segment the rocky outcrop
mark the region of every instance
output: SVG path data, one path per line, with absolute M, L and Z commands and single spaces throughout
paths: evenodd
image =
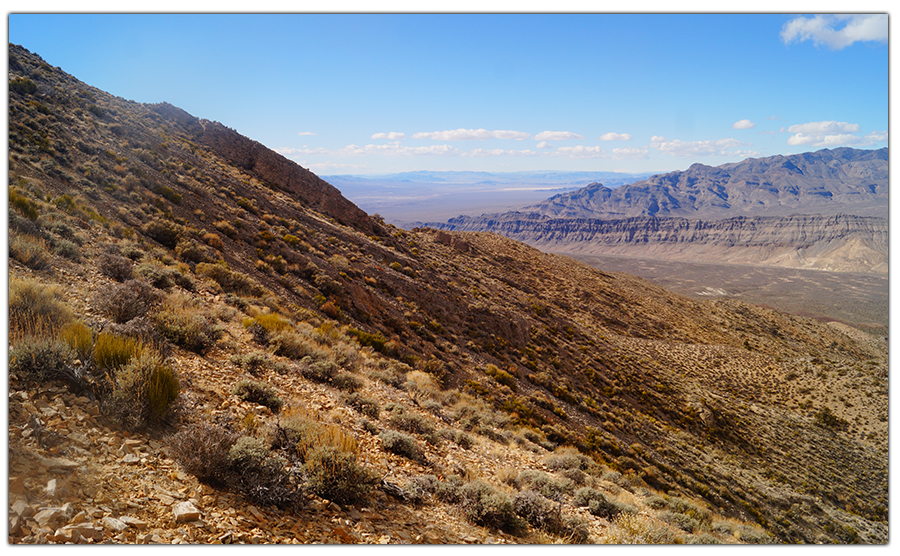
M 589 219 L 555 219 L 532 214 L 511 213 L 500 217 L 459 217 L 451 220 L 442 228 L 463 231 L 491 231 L 529 244 L 542 250 L 574 254 L 609 255 L 623 255 L 685 261 L 700 261 L 777 266 L 851 272 L 888 273 L 888 221 L 882 218 L 845 215 L 828 216 L 742 217 L 713 221 L 691 220 L 684 218 L 639 217 L 611 220 Z
M 368 215 L 347 199 L 333 186 L 306 169 L 262 145 L 217 122 L 199 120 L 201 131 L 196 135 L 200 142 L 231 163 L 256 176 L 263 182 L 282 190 L 311 208 L 366 233 L 373 232 L 373 224 Z

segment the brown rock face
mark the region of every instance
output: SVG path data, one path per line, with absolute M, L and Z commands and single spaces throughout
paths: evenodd
M 219 123 L 206 120 L 197 120 L 199 127 L 197 138 L 203 145 L 211 148 L 214 152 L 272 187 L 285 192 L 313 209 L 361 231 L 371 233 L 373 228 L 372 222 L 366 214 L 354 204 L 342 196 L 338 190 L 308 170 L 254 141 Z

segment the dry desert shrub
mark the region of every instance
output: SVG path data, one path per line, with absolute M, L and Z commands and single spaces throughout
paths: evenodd
M 163 362 L 160 356 L 150 350 L 144 350 L 131 359 L 113 374 L 111 390 L 101 404 L 104 411 L 125 428 L 131 430 L 142 430 L 164 424 L 169 417 L 180 390 L 179 382 L 175 371 Z
M 262 505 L 272 505 L 282 508 L 295 508 L 301 506 L 304 500 L 302 487 L 296 477 L 285 469 L 284 460 L 271 453 L 266 442 L 255 437 L 241 436 L 219 425 L 203 422 L 186 427 L 169 439 L 169 445 L 176 459 L 186 472 L 193 474 L 202 482 L 214 486 L 224 486 L 243 495 L 251 503 Z
M 522 534 L 526 528 L 526 523 L 516 514 L 513 502 L 508 495 L 482 480 L 477 479 L 463 485 L 459 490 L 459 503 L 467 519 L 475 524 L 505 531 L 512 534 Z
M 621 512 L 606 531 L 606 535 L 598 541 L 603 544 L 674 544 L 677 538 L 676 533 L 666 524 L 654 518 L 648 516 Z
M 181 293 L 173 293 L 167 297 L 153 316 L 153 325 L 161 335 L 174 344 L 199 354 L 204 354 L 212 348 L 223 333 L 223 329 L 215 323 L 215 318 L 200 307 L 196 299 Z
M 370 418 L 378 420 L 381 408 L 377 401 L 373 399 L 365 397 L 357 392 L 349 393 L 342 397 L 344 403 Z
M 267 407 L 274 413 L 278 413 L 284 404 L 282 399 L 270 384 L 256 381 L 244 380 L 237 383 L 233 390 L 233 394 L 243 400 Z
M 94 297 L 96 307 L 117 323 L 121 324 L 145 315 L 162 299 L 161 293 L 150 285 L 141 280 L 128 280 L 122 283 L 114 283 L 100 289 Z
M 100 272 L 118 282 L 122 282 L 133 279 L 133 261 L 126 257 L 113 253 L 105 252 L 97 257 L 97 265 Z
M 336 425 L 322 422 L 305 410 L 295 409 L 288 412 L 280 419 L 273 432 L 273 448 L 281 450 L 288 458 L 302 462 L 308 488 L 317 495 L 339 503 L 361 502 L 369 497 L 378 478 L 373 472 L 358 463 L 358 444 L 355 437 Z
M 197 477 L 201 482 L 216 486 L 221 486 L 226 484 L 230 466 L 229 452 L 239 436 L 220 425 L 204 422 L 185 427 L 170 439 L 168 443 L 176 459 L 185 471 Z
M 45 239 L 32 235 L 15 233 L 10 233 L 8 250 L 10 258 L 34 270 L 45 270 L 51 268 L 51 262 L 49 256 L 49 247 Z
M 420 463 L 424 463 L 425 459 L 424 452 L 414 437 L 408 434 L 393 430 L 386 430 L 379 434 L 383 448 L 387 451 L 407 458 Z
M 62 301 L 63 294 L 61 289 L 55 286 L 46 286 L 32 280 L 11 278 L 8 285 L 9 297 L 8 301 L 10 338 L 23 334 L 34 334 L 38 332 L 52 334 L 73 320 L 73 313 L 67 304 Z
M 74 361 L 76 357 L 75 352 L 63 341 L 51 336 L 32 336 L 19 339 L 9 350 L 9 362 L 8 367 L 9 373 L 14 375 L 23 380 L 34 382 L 43 382 L 53 380 L 64 380 L 74 375 Z
M 220 261 L 215 263 L 203 262 L 198 263 L 195 268 L 195 272 L 200 275 L 208 277 L 220 285 L 224 292 L 255 297 L 263 297 L 267 292 L 263 287 L 250 277 L 242 273 L 231 270 L 226 263 Z

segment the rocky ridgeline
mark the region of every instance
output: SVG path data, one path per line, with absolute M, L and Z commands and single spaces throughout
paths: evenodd
M 849 272 L 888 273 L 888 220 L 883 218 L 846 215 L 824 216 L 797 215 L 786 217 L 742 217 L 710 221 L 681 218 L 638 217 L 606 220 L 594 218 L 556 218 L 524 213 L 510 213 L 502 215 L 462 216 L 432 226 L 459 231 L 487 231 L 497 233 L 548 251 L 592 255 L 620 255 L 696 262 L 701 261 L 738 264 L 752 264 Z

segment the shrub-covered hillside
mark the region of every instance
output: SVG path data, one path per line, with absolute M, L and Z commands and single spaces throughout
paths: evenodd
M 9 45 L 9 543 L 85 542 L 642 543 L 887 542 L 887 348 L 883 341 L 838 323 L 827 324 L 733 301 L 695 302 L 628 275 L 604 272 L 491 234 L 398 229 L 362 212 L 319 177 L 219 123 L 198 119 L 169 104 L 145 105 L 112 96 L 77 80 L 18 46 Z

